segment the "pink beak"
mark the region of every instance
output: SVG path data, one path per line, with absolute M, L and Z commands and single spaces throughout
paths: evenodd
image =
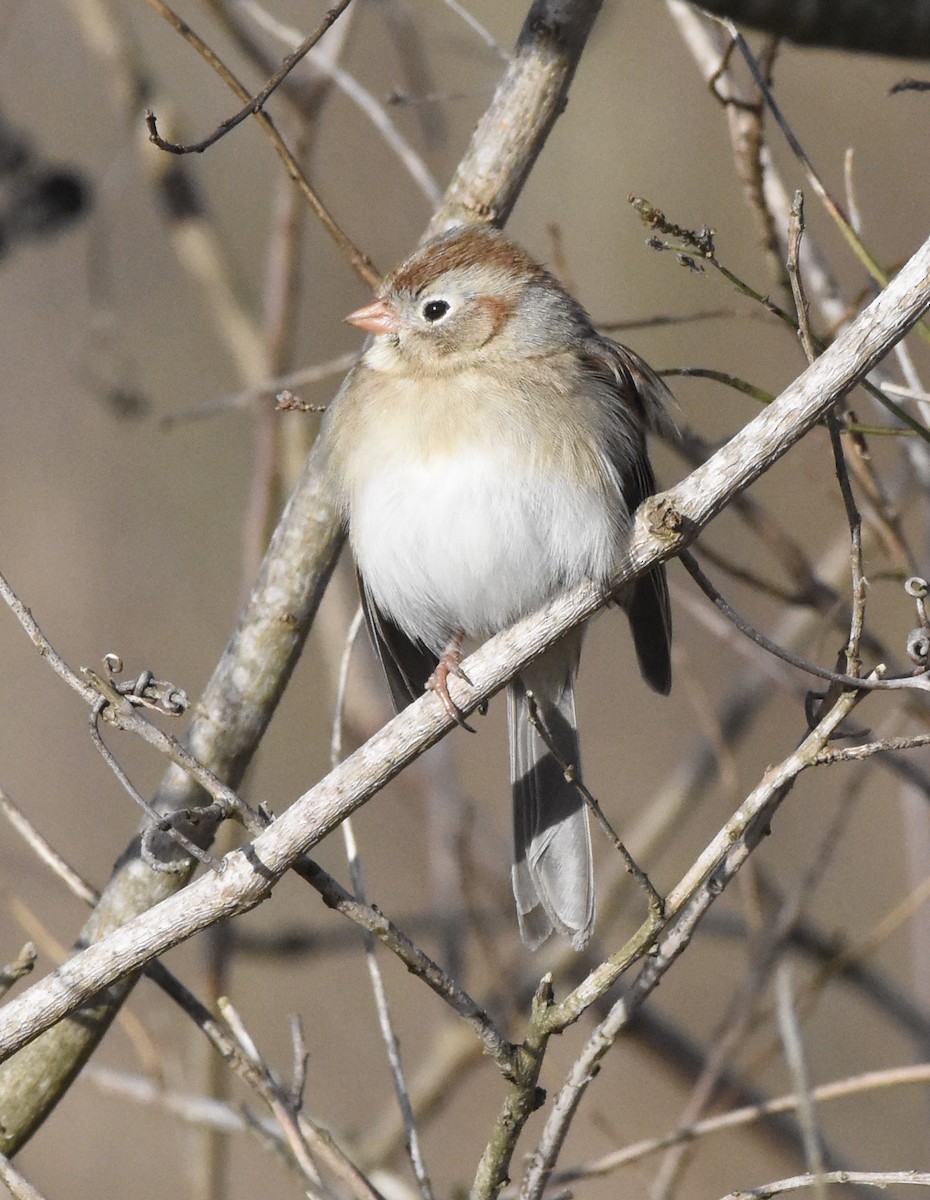
M 396 333 L 401 329 L 401 323 L 396 313 L 387 300 L 383 299 L 377 299 L 371 303 L 358 309 L 346 316 L 344 320 L 354 326 L 374 334 Z

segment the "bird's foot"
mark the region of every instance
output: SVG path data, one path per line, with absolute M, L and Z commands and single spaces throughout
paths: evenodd
M 461 666 L 462 654 L 461 647 L 465 635 L 459 632 L 451 640 L 440 656 L 436 667 L 426 684 L 426 688 L 434 692 L 441 702 L 447 714 L 461 727 L 471 733 L 476 733 L 475 729 L 466 722 L 464 715 L 449 693 L 448 686 L 448 678 L 451 673 L 471 686 L 471 681 Z

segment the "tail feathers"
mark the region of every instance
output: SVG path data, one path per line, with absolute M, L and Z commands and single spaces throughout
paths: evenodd
M 660 566 L 637 580 L 624 603 L 627 613 L 641 674 L 650 687 L 662 695 L 667 695 L 671 687 L 671 617 L 667 583 L 664 567 Z
M 509 718 L 514 827 L 514 863 L 512 877 L 522 941 L 534 949 L 555 929 L 569 938 L 574 948 L 581 950 L 590 938 L 594 922 L 595 900 L 591 843 L 585 804 L 577 788 L 566 780 L 561 762 L 580 770 L 572 677 L 570 673 L 557 689 L 537 686 L 533 693 L 539 713 L 557 753 L 557 758 L 531 723 L 526 684 L 518 678 L 509 687 Z

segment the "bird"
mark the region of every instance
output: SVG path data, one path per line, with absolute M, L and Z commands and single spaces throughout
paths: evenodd
M 430 687 L 460 724 L 465 722 L 448 691 L 448 675 L 460 673 L 464 643 L 489 638 L 586 578 L 605 588 L 626 559 L 634 511 L 657 487 L 646 449 L 646 432 L 672 429 L 670 391 L 639 355 L 597 333 L 588 314 L 550 272 L 501 231 L 487 224 L 455 227 L 425 243 L 385 277 L 375 299 L 344 319 L 372 336 L 328 409 L 320 432 L 326 472 L 348 531 L 368 630 L 398 712 Z M 595 921 L 595 886 L 586 802 L 573 776 L 581 778 L 574 689 L 583 632 L 574 629 L 518 674 L 507 688 L 514 845 L 512 881 L 522 941 L 535 949 L 555 930 L 579 950 L 590 940 Z M 660 564 L 612 597 L 626 611 L 641 675 L 656 693 L 671 689 L 671 618 L 665 570 Z

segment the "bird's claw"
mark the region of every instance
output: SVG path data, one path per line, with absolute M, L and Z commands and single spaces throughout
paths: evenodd
M 443 652 L 435 669 L 426 684 L 426 688 L 434 692 L 441 702 L 446 712 L 457 725 L 471 733 L 477 732 L 465 719 L 464 714 L 452 698 L 448 689 L 448 675 L 454 674 L 470 686 L 474 686 L 461 666 L 459 645 L 454 644 Z

